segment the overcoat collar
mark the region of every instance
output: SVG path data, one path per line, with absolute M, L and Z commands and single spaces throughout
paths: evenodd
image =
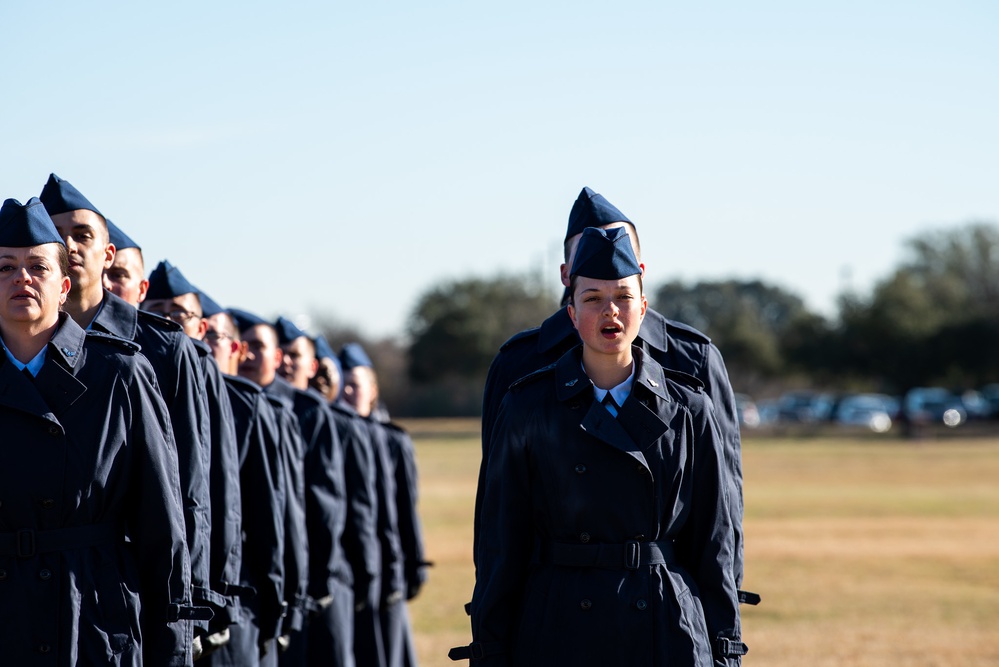
M 664 372 L 661 366 L 648 358 L 639 347 L 632 347 L 636 368 L 632 392 L 621 407 L 617 419 L 593 398 L 593 385 L 583 369 L 581 361 L 582 349 L 580 345 L 565 353 L 555 365 L 556 397 L 561 402 L 574 402 L 588 404 L 588 409 L 580 424 L 581 429 L 601 441 L 630 455 L 648 469 L 648 464 L 643 452 L 653 445 L 669 431 L 669 425 L 661 415 L 665 413 L 665 409 L 660 409 L 660 405 L 673 402 L 666 388 Z
M 138 310 L 132 305 L 105 289 L 103 304 L 91 326 L 95 329 L 106 332 L 129 341 L 135 341 L 138 324 Z
M 579 341 L 577 333 L 567 312 L 567 307 L 563 307 L 544 321 L 539 328 L 538 351 L 543 354 L 556 348 L 570 338 L 575 344 Z M 667 328 L 666 319 L 659 313 L 649 308 L 641 325 L 638 338 L 647 345 L 651 346 L 662 352 L 666 352 L 668 348 Z
M 26 378 L 7 360 L 5 355 L 0 355 L 0 405 L 41 417 L 59 425 L 57 416 L 74 403 L 85 393 L 87 387 L 74 376 L 84 356 L 84 343 L 87 335 L 66 313 L 60 313 L 60 325 L 48 344 L 46 360 L 33 383 Z

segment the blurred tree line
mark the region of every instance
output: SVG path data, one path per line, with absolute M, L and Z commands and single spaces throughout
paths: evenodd
M 974 222 L 956 228 L 926 232 L 907 240 L 902 263 L 867 294 L 840 294 L 836 316 L 831 319 L 809 311 L 802 299 L 789 289 L 755 280 L 672 282 L 646 289 L 650 306 L 671 319 L 688 323 L 709 335 L 723 353 L 735 391 L 772 396 L 787 388 L 806 387 L 834 390 L 869 390 L 900 394 L 913 386 L 936 385 L 971 388 L 999 380 L 999 226 L 985 222 Z M 327 322 L 324 331 L 335 346 L 354 339 L 363 343 L 377 366 L 383 399 L 395 416 L 471 416 L 479 414 L 482 388 L 491 360 L 504 341 L 521 330 L 536 326 L 557 309 L 560 292 L 552 292 L 550 275 L 503 276 L 449 281 L 429 288 L 412 308 L 407 328 L 408 343 L 394 339 L 373 341 Z

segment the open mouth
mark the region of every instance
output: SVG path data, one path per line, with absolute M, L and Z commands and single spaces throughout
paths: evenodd
M 610 324 L 612 325 L 607 325 L 601 328 L 601 333 L 604 337 L 609 338 L 613 338 L 621 334 L 623 330 L 621 326 L 616 324 Z

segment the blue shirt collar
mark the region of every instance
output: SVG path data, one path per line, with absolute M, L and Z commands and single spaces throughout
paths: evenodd
M 2 346 L 8 360 L 13 363 L 16 368 L 20 371 L 26 368 L 33 376 L 37 376 L 44 364 L 46 357 L 46 352 L 49 344 L 44 345 L 39 353 L 26 364 L 21 362 L 14 357 L 6 347 L 0 337 L 0 346 Z

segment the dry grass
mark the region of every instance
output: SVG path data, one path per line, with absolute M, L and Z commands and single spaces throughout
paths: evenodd
M 999 666 L 999 448 L 999 438 L 907 442 L 814 438 L 805 440 L 746 439 L 743 456 L 746 493 L 747 576 L 743 587 L 759 592 L 765 600 L 759 607 L 743 607 L 744 636 L 752 651 L 742 664 L 772 667 Z M 472 593 L 471 524 L 480 449 L 475 421 L 435 420 L 406 423 L 414 435 L 421 477 L 421 504 L 428 558 L 436 562 L 427 587 L 410 608 L 422 666 L 452 665 L 445 656 L 449 647 L 469 642 L 469 624 L 462 607 Z

